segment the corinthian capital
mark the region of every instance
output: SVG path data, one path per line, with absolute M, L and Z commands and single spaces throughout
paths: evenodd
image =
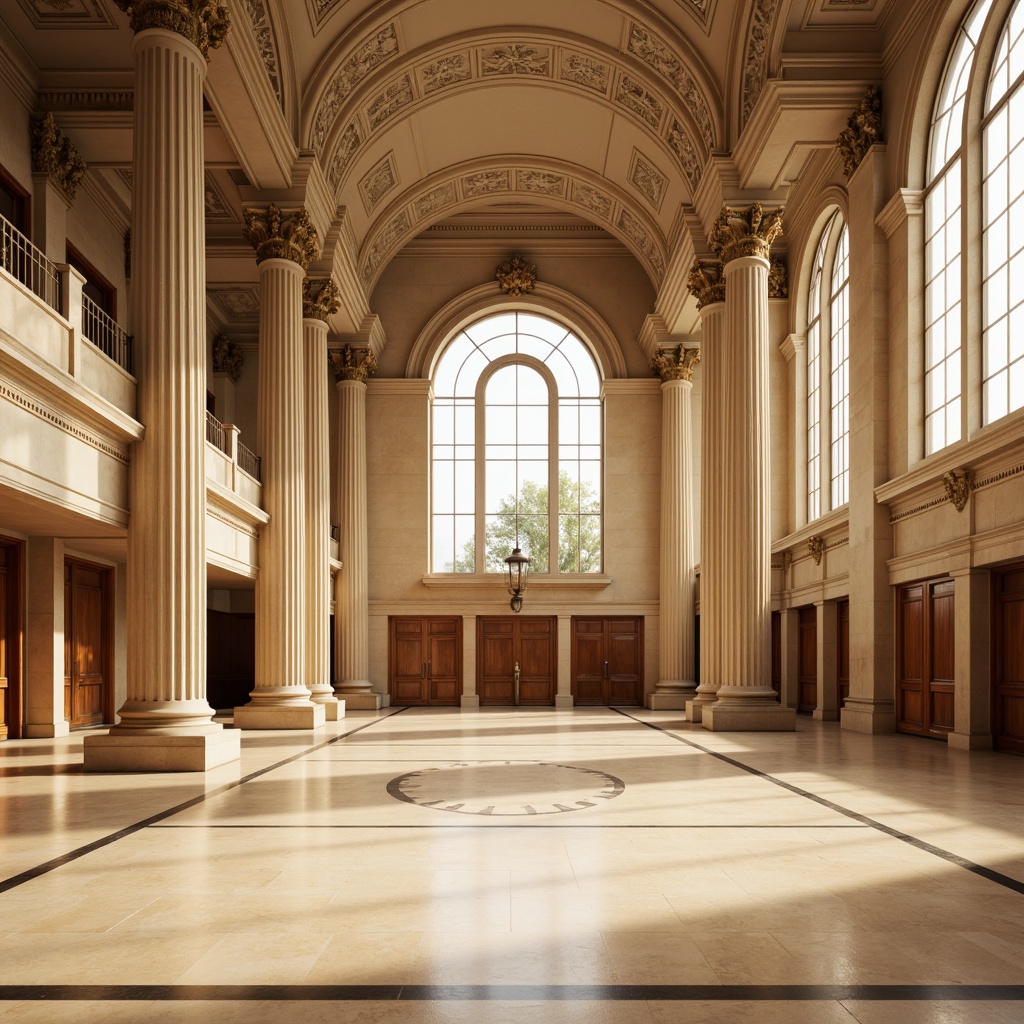
M 46 174 L 50 181 L 67 196 L 68 200 L 73 200 L 78 186 L 86 170 L 86 164 L 71 141 L 58 128 L 51 113 L 33 116 L 31 123 L 32 144 L 31 149 L 33 171 Z
M 873 145 L 882 141 L 881 94 L 875 86 L 870 86 L 856 109 L 848 120 L 847 127 L 840 133 L 836 144 L 843 161 L 845 175 L 849 178 L 857 168 L 869 148 Z
M 725 301 L 725 281 L 722 275 L 723 266 L 720 260 L 713 260 L 696 258 L 691 266 L 688 277 L 688 284 L 691 292 L 697 299 L 698 309 L 710 304 Z
M 723 207 L 714 224 L 709 241 L 713 251 L 718 253 L 724 265 L 734 259 L 747 256 L 759 256 L 767 260 L 772 242 L 782 231 L 782 208 L 765 212 L 759 203 L 755 203 L 746 210 Z
M 654 373 L 660 376 L 663 382 L 677 380 L 692 381 L 694 369 L 700 360 L 700 350 L 696 348 L 689 348 L 679 345 L 675 352 L 663 351 L 655 355 L 652 360 L 652 369 Z
M 257 264 L 271 258 L 283 258 L 297 263 L 304 269 L 319 256 L 319 245 L 317 232 L 304 208 L 284 212 L 272 202 L 266 210 L 249 208 L 244 211 L 245 224 L 244 235 L 257 252 Z
M 225 38 L 230 22 L 228 10 L 214 0 L 114 0 L 118 8 L 129 15 L 131 28 L 135 32 L 156 28 L 168 30 L 181 35 L 196 46 L 207 59 L 209 50 L 218 48 Z
M 323 320 L 326 324 L 329 317 L 340 308 L 340 294 L 337 286 L 331 278 L 316 279 L 306 278 L 303 282 L 303 318 Z
M 337 381 L 354 380 L 365 382 L 368 376 L 377 370 L 377 363 L 372 351 L 368 348 L 354 347 L 346 343 L 340 351 L 329 352 L 329 358 Z

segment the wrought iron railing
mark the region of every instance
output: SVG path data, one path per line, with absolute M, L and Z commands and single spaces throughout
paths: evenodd
M 84 293 L 82 299 L 82 328 L 84 336 L 97 348 L 128 372 L 132 373 L 132 338 L 103 310 Z
M 5 218 L 0 217 L 0 266 L 33 292 L 57 312 L 61 312 L 60 304 L 61 289 L 60 272 L 53 263 Z
M 237 447 L 237 462 L 239 467 L 259 482 L 261 482 L 261 459 L 242 444 L 238 442 Z
M 222 424 L 213 414 L 207 411 L 206 416 L 206 440 L 218 449 L 226 454 L 231 455 L 225 445 L 225 432 Z

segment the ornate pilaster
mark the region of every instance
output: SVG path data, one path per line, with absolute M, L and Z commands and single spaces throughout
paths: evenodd
M 85 737 L 86 770 L 203 770 L 239 758 L 239 735 L 214 723 L 206 694 L 205 262 L 203 155 L 203 80 L 207 69 L 203 51 L 177 31 L 149 31 L 151 24 L 133 21 L 137 31 L 132 47 L 135 69 L 133 182 L 134 308 L 138 416 L 147 430 L 132 452 L 127 572 L 127 700 L 119 711 L 120 721 L 108 734 Z
M 335 623 L 337 679 L 334 692 L 352 709 L 380 709 L 382 696 L 373 692 L 369 676 L 368 560 L 366 438 L 366 379 L 376 368 L 376 361 L 370 349 L 345 345 L 341 351 L 331 355 L 337 383 L 339 444 L 338 471 L 338 510 L 340 521 L 339 549 L 343 566 L 336 579 Z
M 653 357 L 652 368 L 662 379 L 662 431 L 660 548 L 661 552 L 660 593 L 659 678 L 656 690 L 647 696 L 647 706 L 652 709 L 683 709 L 695 692 L 694 667 L 694 576 L 692 430 L 691 392 L 693 371 L 700 359 L 700 349 L 680 347 L 674 352 L 660 352 Z
M 262 467 L 264 508 L 271 519 L 261 531 L 259 549 L 260 570 L 256 580 L 256 639 L 255 684 L 250 703 L 234 710 L 236 728 L 317 728 L 325 722 L 324 706 L 311 700 L 306 681 L 306 587 L 307 555 L 304 535 L 306 524 L 306 449 L 303 410 L 306 401 L 303 347 L 302 284 L 307 265 L 319 252 L 316 232 L 305 209 L 283 211 L 272 203 L 267 210 L 245 210 L 245 236 L 256 250 L 261 293 L 257 406 L 257 440 Z
M 335 697 L 330 676 L 330 651 L 329 628 L 331 589 L 330 556 L 330 511 L 327 320 L 339 307 L 339 291 L 331 279 L 307 279 L 303 283 L 303 324 L 305 363 L 305 389 L 306 499 L 305 503 L 306 599 L 306 680 L 313 701 L 324 706 L 327 720 L 335 721 L 344 716 L 345 705 Z
M 721 346 L 722 414 L 713 425 L 719 430 L 715 456 L 722 477 L 714 516 L 723 522 L 716 599 L 721 615 L 717 626 L 721 672 L 716 702 L 703 708 L 702 724 L 710 730 L 770 731 L 795 729 L 795 711 L 781 707 L 771 685 L 770 524 L 770 470 L 768 281 L 770 246 L 781 230 L 782 210 L 766 212 L 756 203 L 746 210 L 724 208 L 716 221 L 710 241 L 713 250 L 721 256 L 726 283 L 725 320 Z

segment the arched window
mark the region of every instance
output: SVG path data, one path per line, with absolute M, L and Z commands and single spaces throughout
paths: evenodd
M 807 361 L 807 518 L 809 522 L 847 502 L 849 485 L 849 256 L 848 231 L 841 215 L 836 212 L 823 230 L 816 248 L 808 289 L 806 345 Z
M 452 339 L 436 364 L 433 381 L 432 442 L 432 572 L 503 572 L 505 558 L 517 543 L 532 560 L 532 573 L 601 572 L 601 504 L 602 438 L 600 377 L 593 357 L 581 340 L 561 323 L 533 313 L 505 312 L 487 317 L 462 330 Z

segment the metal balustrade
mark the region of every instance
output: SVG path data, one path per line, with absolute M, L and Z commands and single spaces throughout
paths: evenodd
M 84 336 L 97 348 L 128 372 L 132 373 L 132 338 L 104 311 L 84 293 L 82 299 L 82 328 Z
M 0 266 L 33 292 L 57 312 L 61 314 L 61 274 L 54 264 L 5 218 L 0 217 Z
M 261 458 L 252 452 L 242 444 L 238 442 L 237 449 L 237 462 L 239 467 L 259 482 L 261 482 Z
M 219 420 L 208 411 L 206 414 L 206 440 L 213 445 L 219 450 L 230 456 L 230 451 L 225 445 L 225 432 L 223 426 Z
M 237 440 L 237 428 L 231 427 L 226 428 L 212 413 L 206 412 L 206 440 L 215 447 L 236 462 L 237 466 L 256 480 L 261 483 L 260 471 L 261 467 L 261 459 Z

